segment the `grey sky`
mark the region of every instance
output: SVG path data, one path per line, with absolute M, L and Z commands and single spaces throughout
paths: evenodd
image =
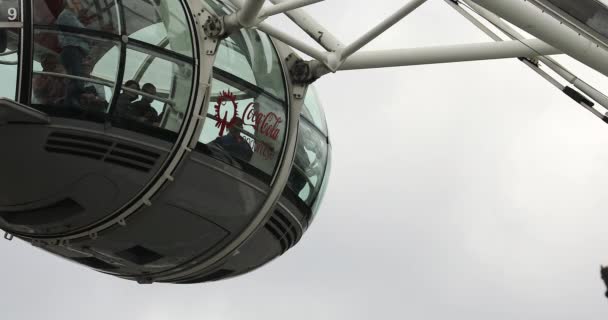
M 338 73 L 319 80 L 316 85 L 327 113 L 333 146 L 333 169 L 330 185 L 319 215 L 302 241 L 284 256 L 256 272 L 227 281 L 191 286 L 163 285 L 142 286 L 96 273 L 38 250 L 19 241 L 0 242 L 2 269 L 0 300 L 0 319 L 90 319 L 277 319 L 607 319 L 608 306 L 599 274 L 599 264 L 608 264 L 608 219 L 604 194 L 608 187 L 608 127 L 515 60 L 509 60 Z M 440 0 L 432 0 L 365 49 L 379 49 L 490 41 Z M 357 6 L 355 1 L 329 0 L 308 9 L 343 41 L 348 43 L 400 6 L 404 1 L 388 0 Z M 607 79 L 566 59 L 561 60 L 579 70 L 581 77 L 607 92 Z M 283 19 L 273 19 L 273 23 L 285 29 L 297 31 Z

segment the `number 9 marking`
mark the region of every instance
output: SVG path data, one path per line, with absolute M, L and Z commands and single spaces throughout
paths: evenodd
M 9 21 L 15 21 L 17 18 L 17 9 L 15 8 L 9 8 L 8 11 L 8 15 Z

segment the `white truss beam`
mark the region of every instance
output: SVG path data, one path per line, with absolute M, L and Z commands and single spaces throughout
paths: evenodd
M 550 55 L 561 54 L 561 51 L 537 39 L 531 39 L 522 41 L 509 41 L 486 43 L 480 43 L 434 47 L 391 50 L 362 52 L 355 54 L 346 60 L 339 70 L 349 70 L 392 67 L 458 62 L 526 57 L 533 57 L 539 55 Z
M 272 37 L 290 46 L 295 49 L 300 51 L 317 60 L 324 63 L 327 59 L 327 52 L 324 52 L 278 29 L 267 23 L 262 22 L 258 25 L 258 29 L 262 31 Z
M 428 0 L 410 0 L 409 2 L 375 27 L 346 47 L 339 52 L 339 58 L 343 61 L 383 33 L 395 24 L 404 18 Z
M 226 28 L 230 30 L 234 29 L 243 28 L 249 28 L 255 25 L 258 21 L 258 17 L 261 11 L 264 4 L 265 0 L 247 0 L 244 3 L 239 1 L 239 10 L 234 14 L 227 16 L 225 20 Z M 234 0 L 233 3 L 237 3 Z
M 295 9 L 285 13 L 289 19 L 290 19 L 327 51 L 334 52 L 345 46 L 329 31 L 302 9 Z M 270 0 L 271 3 L 278 5 L 286 2 L 290 0 Z
M 608 109 L 608 97 L 604 94 L 579 78 L 556 61 L 549 57 L 545 57 L 539 56 L 538 60 L 543 63 L 565 80 L 607 109 Z M 470 0 L 461 0 L 472 8 L 475 12 L 498 28 L 506 34 L 512 39 L 517 40 L 525 39 L 525 37 L 505 22 L 498 16 Z
M 317 3 L 321 2 L 326 0 L 288 0 L 263 9 L 259 17 L 260 19 L 264 19 L 271 16 L 283 13 Z
M 532 4 L 530 2 L 518 0 L 471 0 L 474 2 L 538 38 L 543 40 L 567 54 L 603 74 L 608 77 L 608 50 L 585 37 Z

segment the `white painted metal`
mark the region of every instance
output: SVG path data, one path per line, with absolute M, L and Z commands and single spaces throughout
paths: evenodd
M 531 39 L 523 41 L 510 41 L 446 46 L 419 48 L 363 52 L 355 54 L 345 61 L 339 70 L 348 70 L 405 66 L 444 63 L 512 58 L 523 57 L 533 57 L 539 54 L 546 55 L 562 54 L 559 50 L 537 39 Z
M 287 12 L 296 9 L 320 2 L 324 1 L 326 0 L 290 0 L 288 1 L 282 2 L 267 8 L 263 8 L 259 16 L 260 19 L 264 19 L 271 16 Z
M 541 56 L 537 59 L 568 82 L 608 110 L 608 97 L 604 94 L 579 78 L 556 61 L 549 57 L 543 57 Z M 495 14 L 480 6 L 474 2 L 469 0 L 461 0 L 472 8 L 478 14 L 501 30 L 511 38 L 517 40 L 525 39 L 525 37 L 516 30 L 506 23 L 499 17 Z
M 337 53 L 339 56 L 339 60 L 343 61 L 384 32 L 408 15 L 428 0 L 411 0 L 408 3 L 392 15 L 349 45 Z
M 320 50 L 316 48 L 311 46 L 305 42 L 298 39 L 278 29 L 267 23 L 262 22 L 258 25 L 258 29 L 266 33 L 272 37 L 298 50 L 319 61 L 323 62 L 327 62 L 327 53 Z
M 345 46 L 330 32 L 302 9 L 291 10 L 285 13 L 289 18 L 327 51 L 334 52 Z M 270 0 L 271 3 L 278 4 L 284 3 L 289 0 Z
M 459 5 L 450 0 L 443 0 L 448 4 L 464 17 L 471 22 L 483 32 L 487 35 L 494 40 L 498 42 L 504 41 L 501 37 L 487 27 L 482 23 L 475 17 L 470 13 L 464 9 Z M 529 60 L 525 59 L 522 62 L 531 69 L 549 82 L 557 88 L 562 91 L 564 90 L 565 86 L 551 76 Z
M 253 26 L 258 23 L 258 17 L 262 9 L 265 0 L 246 0 L 235 14 L 230 15 L 225 18 L 224 22 L 228 30 L 243 28 L 248 28 Z
M 594 69 L 608 76 L 608 50 L 598 44 L 583 36 L 568 26 L 529 2 L 522 0 L 471 0 L 474 2 L 540 39 L 561 50 L 565 53 Z

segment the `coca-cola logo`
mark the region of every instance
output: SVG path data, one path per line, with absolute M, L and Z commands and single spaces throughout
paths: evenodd
M 225 129 L 229 129 L 236 124 L 238 117 L 238 104 L 236 101 L 236 96 L 229 91 L 222 91 L 219 96 L 214 107 L 215 113 L 216 127 L 220 128 L 219 135 L 220 137 L 224 136 Z
M 252 126 L 257 133 L 270 138 L 275 141 L 279 138 L 281 131 L 280 127 L 283 122 L 283 118 L 273 112 L 265 113 L 261 111 L 260 103 L 254 102 L 248 104 L 244 111 L 243 126 Z M 214 107 L 215 113 L 216 127 L 220 128 L 219 136 L 223 136 L 226 130 L 231 128 L 237 123 L 239 118 L 237 98 L 234 94 L 229 91 L 222 91 L 219 96 Z
M 244 120 L 246 125 L 251 125 L 255 130 L 263 135 L 268 137 L 274 140 L 277 140 L 281 131 L 279 127 L 284 120 L 274 112 L 264 113 L 258 110 L 260 109 L 258 102 L 251 102 L 246 108 L 244 112 Z
M 248 104 L 243 113 L 243 117 L 242 122 L 243 126 L 249 126 L 253 128 L 257 134 L 267 137 L 275 141 L 279 139 L 281 132 L 281 127 L 284 121 L 282 117 L 273 112 L 262 112 L 260 103 L 253 102 Z M 216 127 L 220 128 L 219 135 L 220 137 L 224 136 L 225 132 L 241 122 L 239 115 L 237 98 L 233 93 L 229 91 L 222 91 L 219 96 L 214 107 L 215 115 Z M 267 160 L 271 159 L 275 153 L 274 149 L 271 144 L 253 138 L 245 135 L 245 141 L 250 145 L 253 150 Z

